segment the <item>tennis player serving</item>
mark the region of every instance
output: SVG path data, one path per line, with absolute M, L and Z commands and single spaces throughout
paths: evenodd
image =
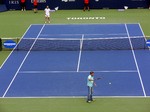
M 91 70 L 90 74 L 87 79 L 88 92 L 87 101 L 89 104 L 92 100 L 93 102 L 93 86 L 95 85 L 96 87 L 96 83 L 94 81 L 94 72 L 92 71 Z
M 44 9 L 45 13 L 45 23 L 48 23 L 46 22 L 50 23 L 50 11 L 51 11 L 49 7 L 50 6 L 46 6 L 45 11 Z

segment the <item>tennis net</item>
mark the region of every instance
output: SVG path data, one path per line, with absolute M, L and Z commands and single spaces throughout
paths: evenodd
M 12 49 L 16 50 L 29 51 L 29 50 L 34 51 L 67 51 L 86 50 L 124 50 L 128 50 L 135 49 L 133 50 L 140 49 L 145 49 L 149 48 L 146 45 L 146 38 L 142 36 L 135 36 L 131 37 L 117 37 L 99 38 L 60 38 L 21 38 L 23 39 L 17 38 L 2 38 L 1 41 L 1 50 L 8 50 Z

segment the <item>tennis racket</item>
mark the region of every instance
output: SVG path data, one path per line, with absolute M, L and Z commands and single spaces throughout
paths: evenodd
M 99 80 L 103 78 L 98 77 L 100 78 L 96 78 L 95 80 Z
M 97 78 L 95 78 L 94 81 L 94 85 L 97 86 L 97 84 L 95 82 L 98 80 L 103 79 L 99 77 Z

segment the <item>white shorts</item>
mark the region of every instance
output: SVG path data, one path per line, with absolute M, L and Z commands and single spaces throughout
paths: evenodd
M 45 14 L 45 17 L 50 17 L 50 14 Z

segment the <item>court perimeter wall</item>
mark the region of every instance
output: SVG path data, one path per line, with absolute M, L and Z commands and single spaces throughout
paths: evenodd
M 148 8 L 149 0 L 90 0 L 90 8 L 93 9 L 123 9 L 124 6 L 128 6 L 130 8 Z M 39 2 L 38 9 L 43 10 L 47 4 L 48 5 L 49 5 L 51 9 L 55 8 L 55 7 L 59 6 L 59 9 L 83 9 L 83 0 L 38 0 Z M 4 2 L 9 10 L 19 10 L 21 9 L 20 4 L 20 0 L 4 0 Z M 26 0 L 26 6 L 27 10 L 29 10 L 33 9 L 33 0 Z

